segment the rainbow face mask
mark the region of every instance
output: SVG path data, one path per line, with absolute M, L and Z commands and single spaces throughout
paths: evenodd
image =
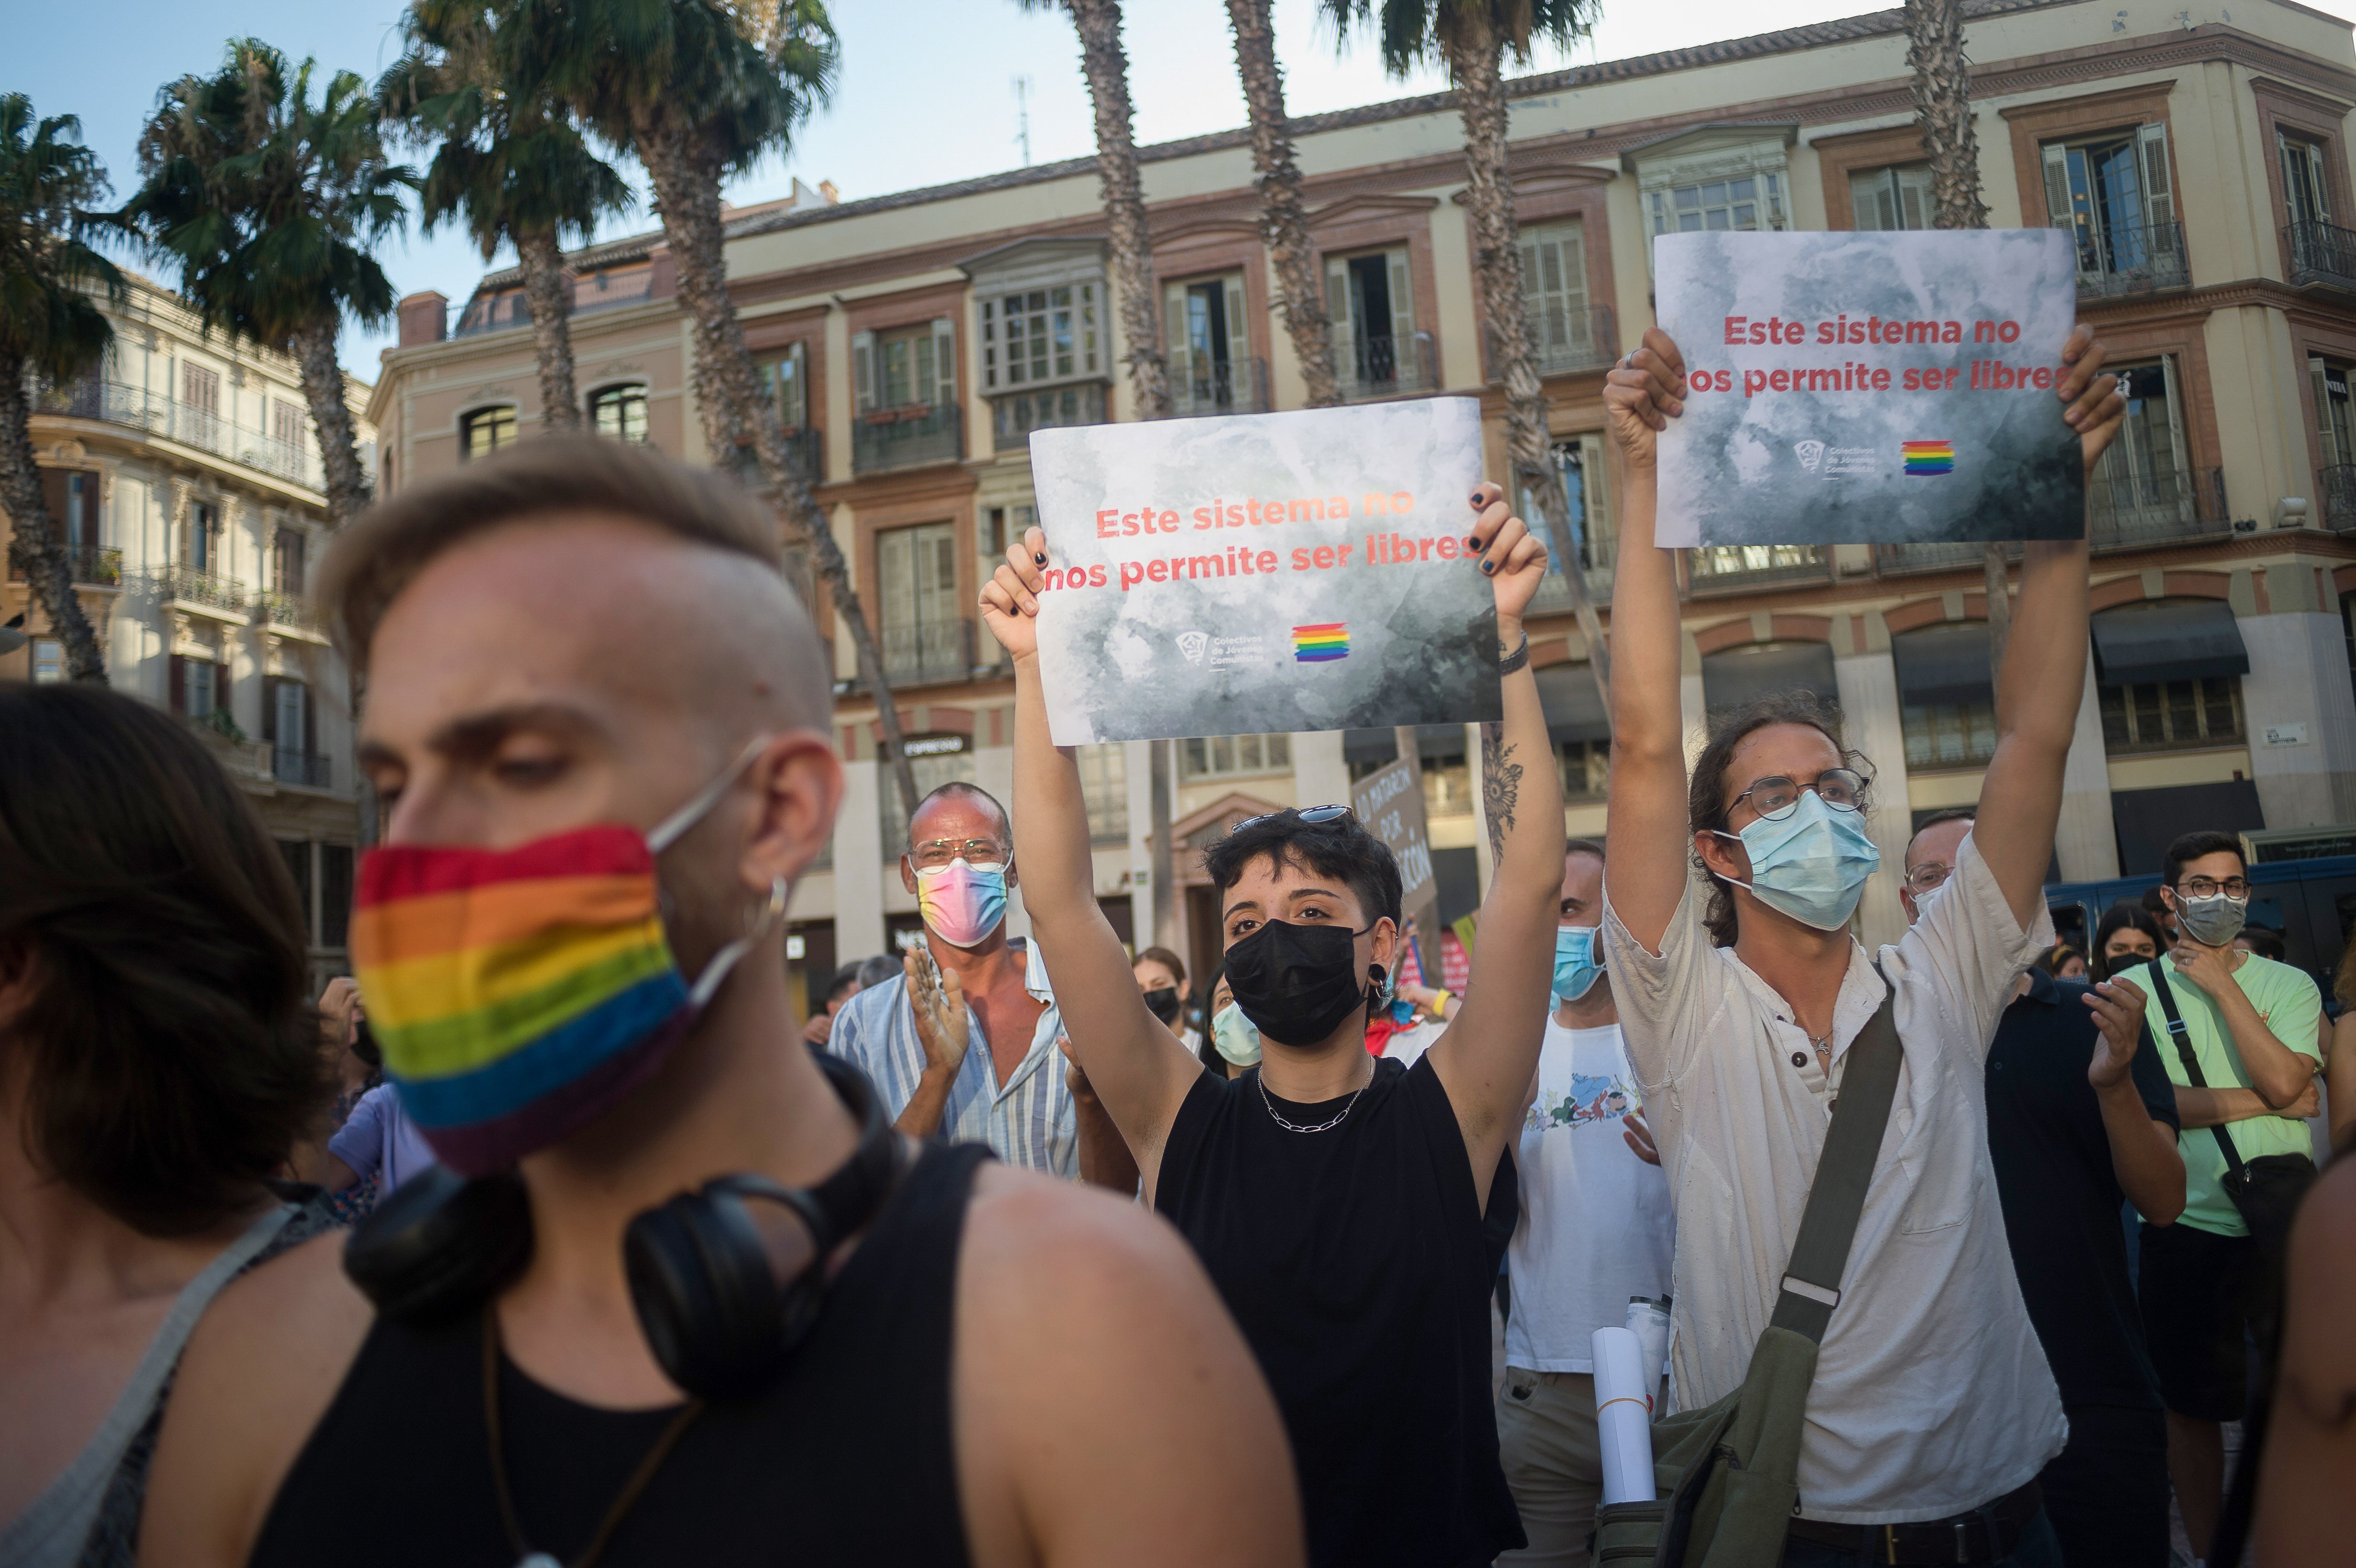
M 358 985 L 403 1107 L 444 1164 L 469 1178 L 503 1169 L 575 1132 L 647 1081 L 687 1032 L 738 960 L 784 912 L 786 886 L 779 878 L 754 930 L 718 951 L 691 987 L 679 970 L 665 932 L 656 857 L 702 818 L 766 742 L 766 737 L 649 834 L 621 824 L 595 824 L 504 850 L 428 845 L 380 846 L 362 859 L 349 937 Z
M 1004 921 L 1007 903 L 1005 869 L 1002 864 L 972 865 L 960 857 L 943 867 L 916 869 L 919 912 L 926 924 L 944 941 L 961 948 L 978 947 Z

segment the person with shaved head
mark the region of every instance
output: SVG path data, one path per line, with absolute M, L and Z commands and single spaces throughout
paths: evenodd
M 357 976 L 391 1079 L 440 1159 L 351 1236 L 299 1248 L 227 1290 L 190 1344 L 156 1452 L 140 1550 L 147 1564 L 801 1563 L 1296 1564 L 1303 1538 L 1290 1458 L 1269 1393 L 1200 1269 L 1173 1233 L 1110 1197 L 989 1162 L 986 1148 L 908 1139 L 858 1071 L 802 1044 L 787 1002 L 783 915 L 793 886 L 829 841 L 843 784 L 830 738 L 831 659 L 780 570 L 775 520 L 729 481 L 616 443 L 551 436 L 401 493 L 345 529 L 319 574 L 338 639 L 367 684 L 359 756 L 383 805 L 383 843 L 362 863 L 352 933 Z

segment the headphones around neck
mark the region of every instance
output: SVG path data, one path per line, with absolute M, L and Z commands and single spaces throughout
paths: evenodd
M 828 1259 L 842 1241 L 872 1221 L 901 1173 L 903 1147 L 866 1076 L 840 1058 L 814 1051 L 816 1061 L 861 1125 L 860 1143 L 849 1159 L 820 1185 L 797 1189 L 750 1173 L 721 1177 L 632 1218 L 623 1242 L 625 1271 L 640 1328 L 665 1374 L 689 1394 L 715 1401 L 757 1393 L 774 1380 L 819 1319 L 828 1290 Z M 453 1321 L 480 1307 L 521 1274 L 532 1255 L 531 1220 L 524 1183 L 514 1170 L 470 1180 L 437 1165 L 396 1189 L 353 1232 L 345 1248 L 345 1271 L 384 1317 L 425 1327 Z

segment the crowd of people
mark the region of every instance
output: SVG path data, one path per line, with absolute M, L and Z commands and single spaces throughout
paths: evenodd
M 1098 904 L 1077 764 L 1049 741 L 1034 624 L 1051 546 L 1035 528 L 1010 549 L 981 605 L 1015 672 L 1012 798 L 953 783 L 916 803 L 897 871 L 924 923 L 905 953 L 845 965 L 796 1007 L 782 917 L 841 805 L 827 656 L 781 570 L 771 519 L 729 481 L 618 443 L 548 437 L 398 494 L 346 528 L 319 573 L 337 636 L 368 683 L 360 756 L 384 815 L 355 892 L 352 975 L 311 998 L 295 887 L 250 808 L 184 726 L 103 690 L 0 688 L 0 1568 L 450 1562 L 1255 1564 L 1936 1563 L 2162 1567 L 2175 1510 L 2197 1560 L 2345 1561 L 2356 1463 L 2356 1161 L 2316 1165 L 2356 1138 L 2356 1027 L 2254 929 L 2239 840 L 2197 832 L 2171 846 L 2152 899 L 2107 911 L 2083 948 L 2057 944 L 2043 897 L 2088 636 L 2084 542 L 2028 544 L 1979 806 L 1922 822 L 1897 868 L 1906 933 L 1871 953 L 1851 933 L 1878 852 L 1872 763 L 1804 692 L 1719 714 L 1688 763 L 1675 571 L 1655 540 L 1655 440 L 1682 411 L 1683 361 L 1656 329 L 1607 377 L 1622 498 L 1612 608 L 1609 837 L 1570 840 L 1524 622 L 1547 557 L 1494 484 L 1469 497 L 1465 558 L 1493 586 L 1502 715 L 1481 747 L 1491 879 L 1462 994 L 1399 980 L 1414 938 L 1393 856 L 1345 805 L 1306 805 L 1241 821 L 1204 853 L 1220 921 L 1215 955 L 1126 947 Z M 1605 1507 L 1594 1339 L 1634 1306 L 1670 1324 L 1646 1385 L 1667 1500 L 1648 1514 Z M 2123 403 L 2083 328 L 2061 351 L 2061 399 L 2090 470 L 2119 427 Z

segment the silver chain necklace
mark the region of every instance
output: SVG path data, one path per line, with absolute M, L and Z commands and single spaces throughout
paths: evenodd
M 1372 1076 L 1350 1095 L 1342 1111 L 1326 1122 L 1313 1125 L 1303 1125 L 1291 1123 L 1276 1112 L 1266 1087 L 1264 1071 L 1257 1078 L 1264 1104 L 1272 1120 L 1281 1128 L 1297 1134 L 1315 1134 L 1336 1127 L 1347 1118 L 1356 1100 L 1372 1083 Z

